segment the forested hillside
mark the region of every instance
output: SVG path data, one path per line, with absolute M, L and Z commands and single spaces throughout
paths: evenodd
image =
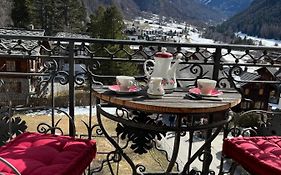
M 234 15 L 244 10 L 249 7 L 249 6 L 253 0 L 197 0 L 205 5 L 211 7 L 217 10 L 222 12 L 229 17 Z
M 223 32 L 227 31 L 230 32 L 236 32 L 241 31 L 250 35 L 266 38 L 281 39 L 281 0 L 255 0 L 248 9 L 238 14 L 226 21 L 221 25 L 218 26 L 218 31 Z

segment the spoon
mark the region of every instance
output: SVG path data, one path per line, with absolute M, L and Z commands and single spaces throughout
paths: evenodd
M 222 101 L 222 99 L 217 97 L 204 97 L 198 94 L 191 93 L 187 93 L 184 98 L 186 99 L 199 100 L 203 100 L 218 101 Z

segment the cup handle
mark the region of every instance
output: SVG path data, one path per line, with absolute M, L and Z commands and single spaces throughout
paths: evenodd
M 144 72 L 147 77 L 150 77 L 152 73 L 151 68 L 150 69 L 147 65 L 150 61 L 153 65 L 154 68 L 155 64 L 155 61 L 153 60 L 146 60 L 144 63 Z

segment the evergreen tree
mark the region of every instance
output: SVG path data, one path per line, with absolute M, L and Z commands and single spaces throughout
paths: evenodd
M 103 14 L 105 13 L 105 8 L 103 6 L 99 6 L 97 10 L 94 14 L 90 16 L 90 23 L 88 25 L 88 29 L 87 29 L 90 35 L 94 38 L 104 38 L 103 34 L 102 29 L 103 24 L 105 21 Z
M 26 0 L 13 0 L 13 7 L 11 13 L 11 17 L 13 21 L 15 27 L 22 28 L 27 27 L 30 23 L 30 15 L 28 9 L 27 3 Z
M 29 0 L 29 5 L 30 13 L 32 18 L 31 19 L 36 28 L 40 28 L 45 29 L 47 35 L 54 35 L 56 32 L 61 31 L 76 32 L 80 32 L 85 31 L 86 11 L 84 5 L 78 0 Z
M 99 7 L 96 13 L 90 16 L 90 22 L 88 25 L 88 32 L 93 38 L 114 39 L 124 39 L 125 37 L 122 32 L 125 26 L 123 20 L 121 13 L 116 6 L 111 6 L 107 8 Z M 116 62 L 111 61 L 109 62 L 104 62 L 101 64 L 101 68 L 99 73 L 105 75 L 135 75 L 139 73 L 138 69 L 136 65 L 132 63 Z M 94 48 L 96 51 L 95 56 L 109 56 L 108 52 L 103 48 L 105 48 L 111 52 L 115 52 L 119 49 L 119 45 L 98 45 L 100 46 L 95 45 Z M 115 54 L 116 57 L 123 58 L 127 56 L 124 52 L 119 52 Z M 127 47 L 124 49 L 129 50 L 129 48 Z
M 125 26 L 121 13 L 116 6 L 112 6 L 105 9 L 104 7 L 99 7 L 96 13 L 96 14 L 90 16 L 91 20 L 91 22 L 89 25 L 88 29 L 92 37 L 98 38 L 111 39 L 124 39 L 125 37 L 122 33 L 123 30 Z

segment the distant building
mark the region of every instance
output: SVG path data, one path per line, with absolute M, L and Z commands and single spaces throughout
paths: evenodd
M 244 99 L 249 99 L 246 101 L 242 101 L 239 106 L 240 110 L 256 109 L 267 110 L 269 109 L 269 103 L 279 104 L 280 92 L 278 85 L 267 83 L 262 83 L 262 81 L 275 81 L 278 79 L 274 74 L 271 69 L 265 68 L 261 68 L 257 70 L 256 69 L 256 73 L 251 73 L 247 72 L 243 73 L 240 77 L 241 80 L 248 81 L 261 81 L 258 83 L 239 83 L 240 88 L 242 93 L 244 97 Z
M 5 39 L 1 38 L 0 49 L 0 71 L 5 72 L 17 72 L 21 73 L 38 72 L 41 66 L 42 60 L 38 57 L 41 53 L 41 48 L 38 44 L 38 40 L 23 40 Z M 30 91 L 34 88 L 34 82 L 26 77 L 13 75 L 14 76 L 10 76 L 0 77 L 3 80 L 4 84 L 0 89 L 0 101 L 12 100 L 14 103 L 21 104 L 27 103 L 29 96 Z M 37 36 L 44 36 L 44 30 L 24 29 L 0 28 L 0 35 Z M 8 53 L 14 57 L 8 59 L 8 58 L 3 55 Z M 41 43 L 47 47 L 48 47 L 48 43 Z M 32 58 L 33 59 L 27 59 L 25 58 Z
M 80 34 L 65 32 L 58 32 L 55 36 L 55 37 L 62 38 L 74 38 L 87 39 L 92 38 L 88 35 Z M 51 48 L 56 50 L 58 52 L 63 55 L 68 55 L 69 50 L 68 49 L 68 48 L 63 49 L 61 46 L 66 46 L 70 43 L 64 41 L 59 43 L 61 44 L 60 45 L 59 47 L 57 42 L 49 43 L 51 44 Z M 76 55 L 84 55 L 88 53 L 82 48 L 82 44 L 81 42 L 74 42 L 75 52 Z M 89 43 L 83 43 L 85 46 L 89 46 Z
M 67 42 L 60 42 L 59 44 L 56 42 L 54 42 L 50 44 L 52 49 L 53 50 L 59 55 L 69 55 L 69 50 L 67 47 L 69 43 Z M 89 46 L 89 43 L 74 42 L 74 52 L 76 56 L 80 56 L 81 57 L 85 56 L 89 54 L 85 48 L 85 47 Z M 76 38 L 87 39 L 92 38 L 88 35 L 78 34 L 74 33 L 64 32 L 58 32 L 55 36 L 55 37 L 62 38 Z M 58 63 L 60 71 L 61 70 L 68 70 L 69 65 L 68 62 L 62 59 Z M 79 62 L 74 62 L 78 65 L 74 66 L 79 70 L 75 69 L 76 72 L 82 71 L 79 65 L 83 63 Z M 84 67 L 85 67 L 85 65 L 81 65 Z

